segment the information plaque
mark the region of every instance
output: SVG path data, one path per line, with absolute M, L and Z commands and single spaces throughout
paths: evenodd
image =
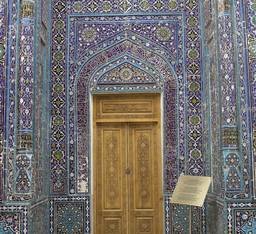
M 199 176 L 195 176 L 181 175 L 179 178 L 171 199 L 171 203 L 186 205 L 202 207 L 206 197 L 209 187 L 211 183 L 211 177 Z

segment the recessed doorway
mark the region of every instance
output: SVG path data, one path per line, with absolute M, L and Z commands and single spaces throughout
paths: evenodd
M 163 233 L 163 212 L 162 167 L 161 132 L 161 125 L 160 94 L 106 94 L 93 96 L 93 146 L 93 183 L 94 199 L 93 203 L 94 219 L 94 225 L 93 229 L 95 234 L 158 234 Z

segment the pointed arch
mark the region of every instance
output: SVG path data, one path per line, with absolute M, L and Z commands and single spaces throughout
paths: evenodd
M 90 86 L 91 82 L 97 85 L 97 81 L 102 76 L 97 76 L 97 72 L 108 64 L 119 61 L 125 58 L 131 58 L 137 61 L 141 61 L 138 67 L 145 63 L 154 72 L 153 77 L 157 80 L 159 84 L 162 82 L 161 89 L 157 90 L 155 85 L 148 88 L 146 92 L 162 92 L 164 96 L 164 147 L 164 174 L 165 180 L 164 187 L 165 191 L 172 191 L 177 180 L 176 162 L 177 154 L 177 139 L 178 129 L 176 124 L 178 117 L 178 113 L 177 109 L 179 105 L 177 96 L 178 80 L 170 61 L 163 56 L 164 52 L 158 49 L 155 52 L 150 46 L 140 45 L 129 39 L 122 41 L 95 54 L 89 58 L 85 59 L 78 70 L 74 85 L 71 89 L 75 99 L 75 105 L 74 116 L 69 116 L 74 119 L 75 124 L 71 129 L 73 135 L 76 142 L 72 144 L 73 148 L 71 152 L 75 152 L 77 160 L 78 171 L 77 180 L 77 193 L 90 192 L 90 186 L 89 181 L 90 135 L 89 128 L 90 124 L 89 115 L 89 95 L 91 91 Z M 136 92 L 136 89 L 130 89 L 130 92 Z M 107 69 L 110 71 L 114 69 Z

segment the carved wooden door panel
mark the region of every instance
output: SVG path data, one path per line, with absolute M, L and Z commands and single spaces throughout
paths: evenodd
M 158 136 L 157 125 L 153 123 L 147 124 L 130 124 L 128 129 L 129 133 L 128 138 L 128 164 L 131 169 L 130 176 L 128 177 L 129 191 L 129 211 L 128 209 L 129 217 L 129 234 L 158 234 L 162 233 L 162 224 L 161 215 L 162 211 L 161 176 L 161 166 L 160 155 L 161 149 Z
M 97 125 L 97 140 L 96 144 L 97 152 L 94 163 L 96 171 L 94 175 L 96 176 L 95 180 L 96 210 L 96 222 L 94 228 L 96 234 L 123 234 L 127 233 L 127 204 L 128 200 L 127 183 L 127 177 L 125 176 L 127 147 L 127 142 L 126 125 L 120 124 L 109 123 L 107 124 L 101 124 Z
M 162 222 L 161 218 L 162 214 L 161 186 L 161 167 L 159 138 L 157 134 L 157 124 L 151 123 L 146 124 L 144 123 L 102 123 L 97 125 L 97 156 L 95 159 L 95 177 L 96 187 L 95 191 L 96 199 L 96 225 L 95 223 L 96 234 L 158 234 L 162 233 Z

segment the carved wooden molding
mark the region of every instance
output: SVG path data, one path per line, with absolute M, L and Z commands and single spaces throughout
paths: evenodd
M 154 119 L 157 121 L 160 116 L 160 109 L 158 104 L 160 100 L 160 94 L 117 94 L 113 95 L 94 95 L 94 104 L 96 105 L 94 114 L 96 122 L 141 122 Z

